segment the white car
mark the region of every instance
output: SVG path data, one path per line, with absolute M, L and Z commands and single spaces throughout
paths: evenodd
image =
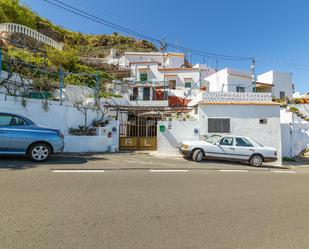
M 193 141 L 185 141 L 180 145 L 179 151 L 186 157 L 192 158 L 194 161 L 199 162 L 204 158 L 210 158 L 235 161 L 244 161 L 248 162 L 252 166 L 259 167 L 265 162 L 273 162 L 277 160 L 277 151 L 275 148 L 263 146 L 252 138 L 240 136 L 230 136 L 212 135 L 205 140 Z

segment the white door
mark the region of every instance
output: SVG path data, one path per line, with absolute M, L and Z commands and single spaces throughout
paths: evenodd
M 247 139 L 242 137 L 235 137 L 235 146 L 234 153 L 237 158 L 241 159 L 248 160 L 255 151 L 254 147 L 251 142 Z
M 234 156 L 234 150 L 235 152 L 234 143 L 234 137 L 223 137 L 219 142 L 219 143 L 218 147 L 220 152 L 218 153 L 218 157 L 227 158 L 235 157 Z

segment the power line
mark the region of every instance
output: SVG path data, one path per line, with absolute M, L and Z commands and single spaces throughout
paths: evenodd
M 104 25 L 121 31 L 128 34 L 154 42 L 158 44 L 160 43 L 160 39 L 143 34 L 127 28 L 123 26 L 116 24 L 99 17 L 63 2 L 58 0 L 53 0 L 54 2 L 47 0 L 41 0 L 49 4 L 65 10 L 72 13 L 80 16 L 87 19 Z M 223 60 L 250 60 L 253 58 L 249 57 L 235 56 L 212 53 L 186 47 L 180 46 L 173 43 L 167 42 L 166 44 L 170 47 L 176 49 L 181 49 L 182 51 L 189 52 L 196 55 L 203 56 L 210 58 L 215 58 Z
M 286 65 L 288 66 L 305 67 L 309 67 L 309 64 L 303 64 L 297 63 L 281 60 L 275 60 L 260 58 L 259 57 L 255 59 L 258 61 L 265 62 L 267 63 L 274 64 Z

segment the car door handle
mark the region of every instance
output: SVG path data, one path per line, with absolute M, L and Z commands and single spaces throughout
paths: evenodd
M 249 150 L 254 152 L 256 150 L 253 149 L 251 149 Z
M 1 134 L 5 133 L 5 131 L 0 131 L 0 135 Z
M 231 150 L 235 150 L 235 148 L 228 148 Z

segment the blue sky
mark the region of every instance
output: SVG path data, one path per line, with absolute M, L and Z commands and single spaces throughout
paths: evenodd
M 278 70 L 292 73 L 296 89 L 304 93 L 309 91 L 309 60 L 308 56 L 309 36 L 308 28 L 309 24 L 309 2 L 305 0 L 284 1 L 274 0 L 193 0 L 182 3 L 178 0 L 158 0 L 154 1 L 136 0 L 86 0 L 62 0 L 62 1 L 110 21 L 149 35 L 165 39 L 172 43 L 178 43 L 183 46 L 214 53 L 242 56 L 254 56 L 268 61 L 257 60 L 257 74 L 270 70 Z M 115 30 L 71 14 L 65 11 L 49 5 L 41 0 L 20 0 L 38 13 L 57 24 L 72 30 L 95 34 L 106 33 L 111 33 Z M 217 64 L 219 68 L 230 67 L 249 70 L 251 62 L 239 62 L 218 60 Z M 216 64 L 214 59 L 192 55 L 192 62 L 200 62 L 204 60 L 212 66 Z M 306 65 L 284 65 L 279 63 L 281 61 Z

